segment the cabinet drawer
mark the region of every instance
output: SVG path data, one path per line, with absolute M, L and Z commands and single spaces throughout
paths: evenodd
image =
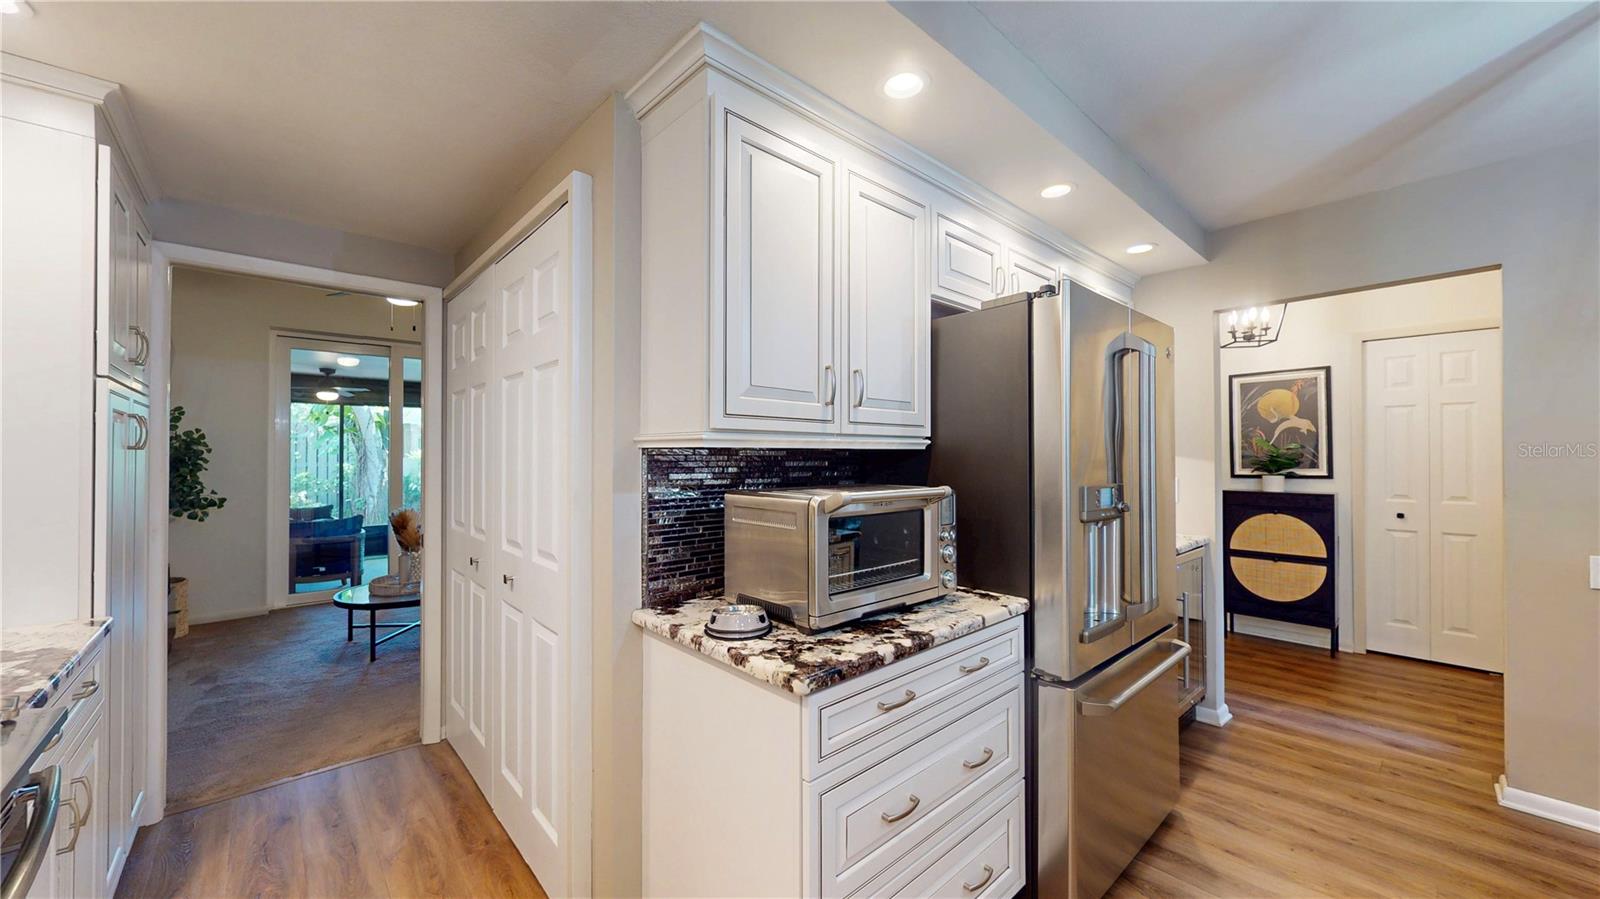
M 831 896 L 845 896 L 888 868 L 974 804 L 983 795 L 1021 772 L 1021 745 L 1023 734 L 1023 681 L 1016 676 L 997 688 L 992 699 L 955 721 L 838 786 L 821 794 L 817 817 L 822 833 L 822 893 Z
M 977 633 L 973 642 L 955 641 L 943 655 L 936 655 L 921 667 L 852 695 L 820 706 L 817 711 L 817 762 L 827 760 L 843 749 L 916 714 L 1019 663 L 1022 657 L 1021 618 L 1012 623 Z
M 1026 816 L 1024 781 L 1019 779 L 987 800 L 971 814 L 954 822 L 929 841 L 930 848 L 912 862 L 895 867 L 858 893 L 856 897 L 890 897 L 954 899 L 993 897 L 1000 899 L 1014 895 L 1026 882 L 1025 858 Z
M 89 658 L 78 665 L 48 701 L 47 708 L 57 709 L 69 706 L 69 716 L 58 736 L 53 739 L 51 747 L 41 755 L 41 763 L 58 759 L 65 750 L 76 743 L 103 702 L 105 690 L 105 646 L 103 642 Z

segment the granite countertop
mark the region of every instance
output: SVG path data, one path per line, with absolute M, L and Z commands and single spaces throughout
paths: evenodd
M 1024 598 L 963 588 L 946 597 L 902 610 L 871 616 L 836 629 L 810 635 L 777 621 L 768 635 L 754 640 L 726 641 L 705 636 L 704 626 L 712 610 L 728 601 L 721 597 L 700 598 L 671 607 L 638 609 L 632 613 L 632 621 L 649 632 L 692 648 L 713 660 L 799 696 L 805 696 L 1027 612 L 1030 603 Z
M 109 632 L 112 621 L 109 617 L 74 620 L 53 624 L 0 629 L 0 698 L 9 704 L 14 696 L 22 696 L 21 705 L 41 707 Z
M 1177 534 L 1176 552 L 1180 554 L 1208 545 L 1211 539 L 1206 536 Z
M 103 640 L 112 626 L 109 617 L 0 630 L 0 723 L 0 781 L 4 782 L 6 796 L 21 784 L 45 741 L 63 725 L 71 706 L 65 703 L 46 709 L 51 697 Z

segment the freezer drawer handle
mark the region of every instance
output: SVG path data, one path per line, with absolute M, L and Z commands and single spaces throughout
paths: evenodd
M 980 657 L 979 662 L 971 666 L 963 665 L 958 667 L 959 672 L 963 675 L 974 673 L 988 667 L 990 660 L 988 657 Z
M 1079 704 L 1082 714 L 1086 716 L 1102 716 L 1112 714 L 1152 683 L 1162 677 L 1190 653 L 1191 649 L 1189 645 L 1179 640 L 1172 640 L 1169 644 L 1169 653 L 1168 657 L 1113 698 L 1106 701 L 1080 699 Z
M 48 843 L 54 832 L 59 802 L 59 767 L 51 766 L 31 775 L 25 786 L 13 794 L 13 801 L 21 795 L 31 793 L 39 805 L 39 811 L 29 824 L 12 866 L 0 887 L 0 896 L 4 899 L 19 899 L 28 893 L 45 860 Z
M 983 865 L 984 877 L 976 883 L 963 883 L 963 889 L 968 892 L 977 892 L 984 888 L 991 880 L 995 872 L 993 867 L 989 865 Z
M 974 761 L 963 761 L 963 767 L 970 770 L 974 770 L 982 767 L 988 763 L 994 756 L 994 751 L 990 747 L 985 747 L 981 759 Z
M 920 804 L 920 798 L 914 794 L 909 796 L 909 803 L 905 809 L 901 812 L 892 814 L 888 812 L 881 813 L 882 820 L 886 823 L 895 823 L 907 817 L 913 813 Z
M 913 691 L 908 689 L 905 692 L 904 698 L 891 702 L 887 702 L 881 701 L 877 702 L 877 708 L 882 712 L 888 712 L 903 707 L 917 698 L 917 694 Z

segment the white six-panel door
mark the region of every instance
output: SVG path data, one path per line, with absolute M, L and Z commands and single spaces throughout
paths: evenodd
M 564 857 L 569 796 L 564 778 L 569 729 L 567 612 L 571 493 L 568 408 L 571 342 L 569 209 L 563 208 L 495 266 L 492 272 L 499 323 L 493 371 L 499 394 L 496 484 L 502 508 L 493 540 L 499 667 L 497 748 L 492 804 L 548 893 L 566 894 Z
M 1498 330 L 1479 330 L 1365 343 L 1365 583 L 1368 648 L 1491 671 L 1503 671 L 1505 618 L 1502 577 L 1502 517 L 1500 339 Z
M 447 447 L 446 734 L 547 893 L 556 897 L 582 887 L 574 880 L 574 857 L 583 843 L 574 839 L 574 629 L 571 621 L 575 574 L 587 566 L 587 480 L 579 465 L 587 462 L 587 445 L 574 366 L 583 360 L 584 310 L 574 308 L 573 210 L 570 204 L 561 208 L 450 302 L 447 314 Z
M 451 302 L 447 308 L 446 345 L 446 522 L 447 534 L 445 550 L 446 736 L 478 784 L 489 784 L 491 769 L 490 728 L 493 650 L 489 623 L 491 614 L 489 533 L 491 516 L 496 512 L 498 493 L 489 487 L 489 464 L 495 419 L 491 414 L 491 330 L 495 327 L 491 280 L 487 272 Z

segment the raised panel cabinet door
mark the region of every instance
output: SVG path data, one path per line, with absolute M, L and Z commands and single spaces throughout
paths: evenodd
M 151 233 L 148 225 L 136 209 L 130 208 L 128 237 L 130 252 L 128 267 L 130 302 L 129 316 L 130 322 L 129 329 L 135 338 L 135 350 L 137 354 L 131 362 L 129 374 L 138 386 L 148 385 L 148 369 L 153 348 L 150 338 L 150 310 L 149 281 L 151 273 Z
M 134 211 L 125 175 L 107 145 L 98 147 L 97 235 L 96 260 L 97 331 L 97 365 L 99 375 L 134 380 L 136 364 L 142 346 L 136 318 L 137 293 L 134 289 L 136 262 Z
M 495 314 L 493 379 L 498 391 L 494 487 L 500 498 L 499 513 L 490 526 L 496 581 L 490 585 L 498 663 L 491 805 L 540 882 L 551 895 L 567 895 L 569 882 L 568 849 L 571 800 L 566 774 L 571 730 L 568 603 L 571 583 L 573 435 L 571 413 L 575 403 L 572 369 L 579 340 L 572 303 L 571 206 L 557 212 L 493 268 Z
M 125 717 L 121 764 L 112 776 L 123 781 L 126 799 L 122 819 L 112 827 L 120 837 L 124 855 L 130 850 L 145 796 L 148 743 L 145 725 L 148 716 L 146 683 L 148 675 L 145 647 L 149 613 L 148 523 L 149 501 L 149 400 L 135 393 L 129 397 L 129 407 L 138 429 L 135 442 L 127 457 L 125 506 L 128 514 L 126 613 L 119 623 L 125 639 L 123 679 L 114 686 L 123 699 Z
M 498 506 L 498 493 L 491 486 L 494 417 L 491 412 L 492 337 L 495 321 L 491 273 L 487 271 L 448 303 L 446 318 L 446 406 L 445 477 L 446 483 L 445 608 L 444 612 L 446 737 L 486 796 L 492 786 L 491 731 L 494 642 L 490 636 L 491 608 L 489 587 L 493 574 L 490 541 L 491 518 Z
M 1434 661 L 1498 672 L 1504 671 L 1505 617 L 1502 570 L 1501 344 L 1499 330 L 1476 330 L 1425 337 L 1429 392 L 1429 442 L 1425 453 L 1430 461 L 1431 657 Z
M 929 406 L 930 348 L 931 339 L 928 252 L 929 209 L 925 204 L 852 171 L 849 175 L 847 317 L 848 341 L 848 368 L 845 381 L 850 422 L 927 429 L 930 424 Z
M 835 367 L 834 162 L 728 112 L 727 118 L 726 197 L 725 411 L 726 415 L 833 423 L 840 379 Z
M 1427 345 L 1422 337 L 1365 342 L 1364 515 L 1365 519 L 1364 568 L 1368 649 L 1428 659 L 1431 632 L 1429 526 L 1430 509 Z
M 1037 252 L 1031 248 L 1025 248 L 1014 245 L 1007 248 L 1007 282 L 1003 287 L 1003 292 L 1007 294 L 1023 291 L 1036 291 L 1046 284 L 1054 284 L 1060 279 L 1060 271 L 1056 265 L 1045 260 L 1046 254 Z
M 109 810 L 104 800 L 108 781 L 105 746 L 103 707 L 83 733 L 79 743 L 63 765 L 61 791 L 63 802 L 61 816 L 67 823 L 63 831 L 59 832 L 53 851 L 63 858 L 70 858 L 72 890 L 68 891 L 58 886 L 58 896 L 93 898 L 111 895 L 112 884 L 106 880 L 109 824 Z
M 1002 244 L 991 235 L 975 229 L 942 212 L 937 215 L 935 225 L 935 268 L 934 293 L 941 299 L 974 309 L 1003 292 L 1002 282 L 1005 278 Z

